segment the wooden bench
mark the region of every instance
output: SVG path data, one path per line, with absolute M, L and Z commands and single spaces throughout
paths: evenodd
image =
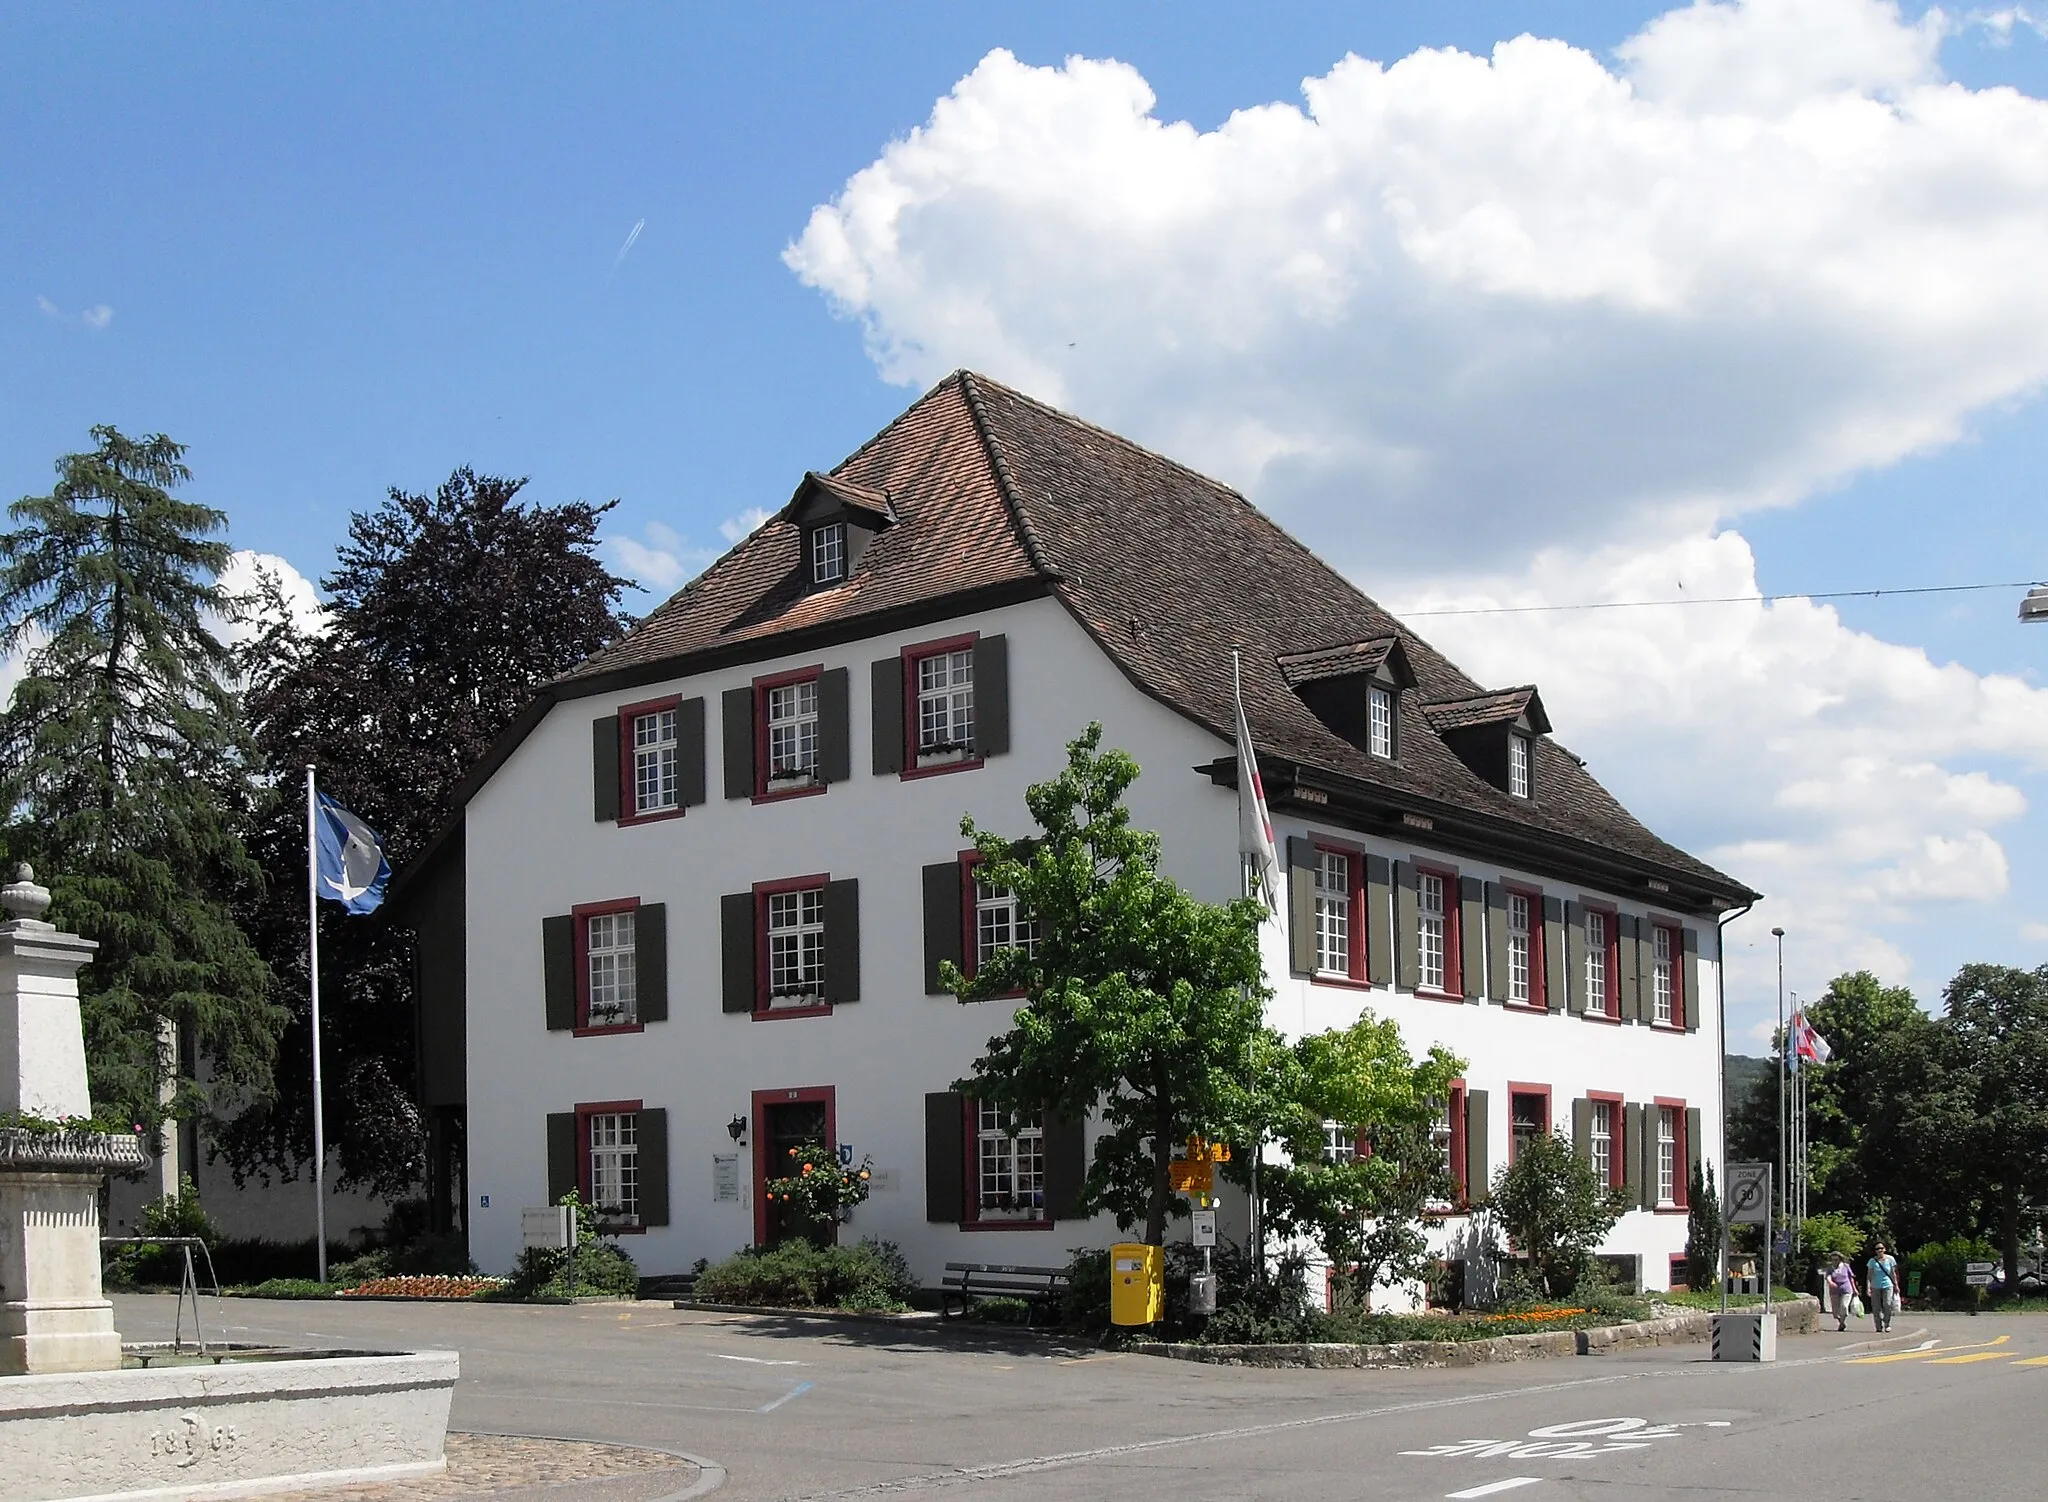
M 941 1314 L 948 1318 L 964 1316 L 970 1299 L 981 1297 L 1009 1297 L 1023 1299 L 1036 1310 L 1055 1301 L 1070 1285 L 1065 1268 L 1000 1264 L 948 1263 L 941 1281 Z M 957 1298 L 958 1309 L 948 1307 Z

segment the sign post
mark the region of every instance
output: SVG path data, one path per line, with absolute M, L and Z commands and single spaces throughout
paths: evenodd
M 1977 1315 L 1983 1306 L 1989 1289 L 1994 1281 L 1994 1272 L 1996 1264 L 1988 1262 L 1971 1262 L 1965 1264 L 1965 1283 L 1972 1291 L 1972 1305 L 1970 1312 L 1972 1316 Z
M 1723 1271 L 1719 1314 L 1714 1317 L 1712 1331 L 1712 1359 L 1719 1361 L 1775 1361 L 1776 1318 L 1772 1305 L 1773 1272 L 1772 1263 L 1772 1165 L 1767 1163 L 1730 1163 L 1725 1165 L 1722 1246 Z M 1730 1231 L 1735 1224 L 1750 1224 L 1762 1227 L 1763 1253 L 1763 1308 L 1759 1311 L 1732 1314 L 1728 1309 Z

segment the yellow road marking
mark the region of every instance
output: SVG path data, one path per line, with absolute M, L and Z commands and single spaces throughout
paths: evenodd
M 2019 1366 L 2048 1366 L 2048 1355 L 2020 1360 L 2014 1363 Z
M 1844 1364 L 1880 1364 L 1916 1360 L 1940 1359 L 1947 1360 L 1959 1351 L 1969 1351 L 2005 1345 L 2011 1339 L 2010 1335 L 2002 1335 L 1979 1346 L 1937 1347 L 1921 1351 L 1912 1351 L 1852 1359 Z
M 1977 1353 L 1944 1357 L 1928 1364 L 1967 1364 L 1985 1361 L 2007 1359 L 2010 1353 L 1998 1351 L 1988 1351 Z

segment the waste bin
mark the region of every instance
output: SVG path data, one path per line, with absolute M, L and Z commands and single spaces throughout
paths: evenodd
M 1140 1326 L 1153 1324 L 1163 1317 L 1164 1307 L 1163 1273 L 1163 1248 L 1144 1244 L 1120 1243 L 1112 1245 L 1111 1317 L 1113 1325 Z

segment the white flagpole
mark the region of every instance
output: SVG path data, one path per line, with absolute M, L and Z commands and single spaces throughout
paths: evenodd
M 1264 1284 L 1264 1242 L 1259 1182 L 1259 1169 L 1263 1146 L 1264 1123 L 1260 1121 L 1257 1137 L 1251 1146 L 1251 1162 L 1249 1168 L 1249 1218 L 1252 1241 L 1254 1283 Z M 1245 723 L 1241 686 L 1241 648 L 1233 644 L 1233 693 L 1238 725 Z M 1249 858 L 1241 849 L 1239 855 L 1241 897 L 1252 896 L 1252 878 Z M 1250 769 L 1240 763 L 1237 773 L 1240 804 L 1251 795 Z M 1240 811 L 1240 826 L 1242 830 L 1243 816 Z
M 318 869 L 317 800 L 314 765 L 306 765 L 308 861 L 309 865 L 309 978 L 312 1064 L 314 1185 L 316 1194 L 316 1255 L 317 1281 L 324 1283 L 327 1277 L 327 1254 L 325 1240 L 324 1167 L 324 1114 L 322 1080 L 318 937 Z

